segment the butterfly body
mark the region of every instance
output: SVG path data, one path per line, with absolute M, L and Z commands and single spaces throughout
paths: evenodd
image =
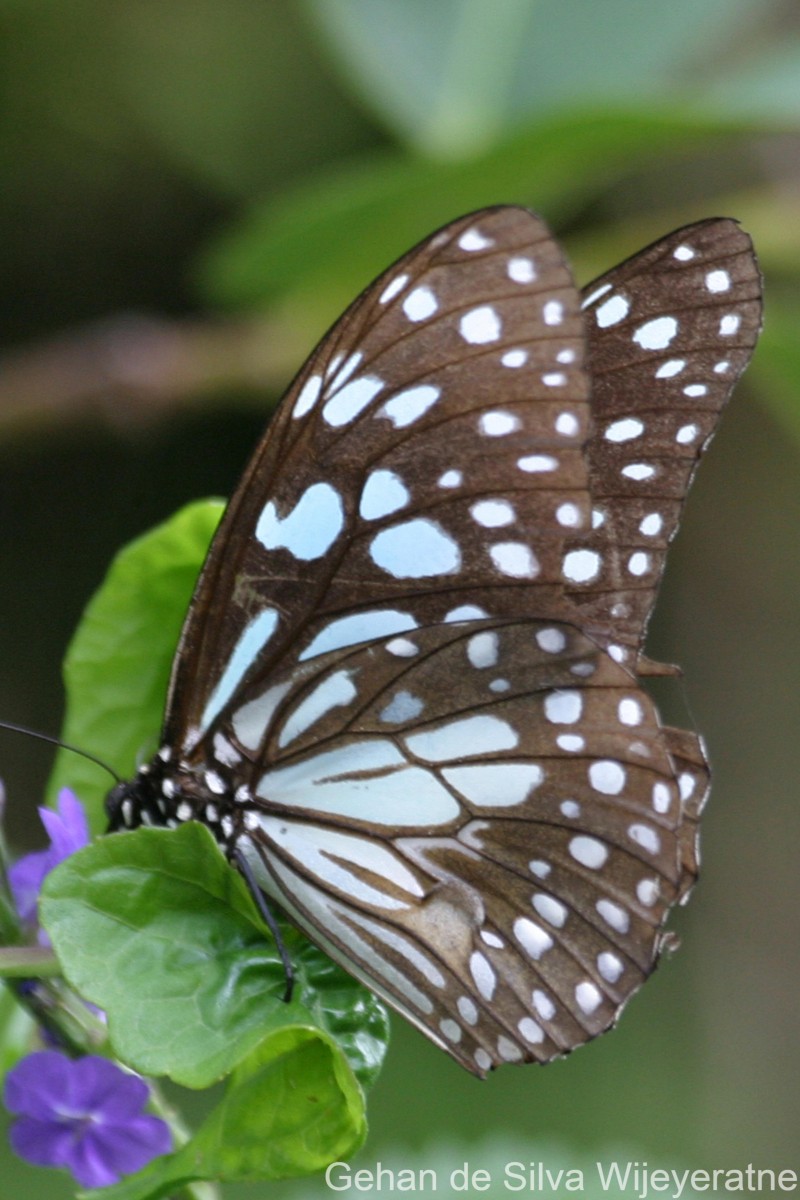
M 657 961 L 669 908 L 687 894 L 696 873 L 695 833 L 709 778 L 696 735 L 665 728 L 638 678 L 645 627 L 692 473 L 760 328 L 759 278 L 749 241 L 730 220 L 702 222 L 663 239 L 579 294 L 557 244 L 537 217 L 503 206 L 461 218 L 420 244 L 369 287 L 319 345 L 288 392 L 227 511 L 202 573 L 176 656 L 160 755 L 108 801 L 113 828 L 202 819 L 230 857 L 244 853 L 259 883 L 315 941 L 477 1075 L 503 1062 L 548 1061 L 608 1028 Z

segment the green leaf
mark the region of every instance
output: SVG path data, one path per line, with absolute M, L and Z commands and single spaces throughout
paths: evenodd
M 41 915 L 68 980 L 81 995 L 106 1011 L 111 1043 L 121 1059 L 145 1075 L 167 1075 L 187 1087 L 205 1087 L 231 1071 L 271 1031 L 289 1024 L 316 1025 L 337 1039 L 363 1084 L 370 1085 L 379 1071 L 388 1041 L 388 1019 L 381 1003 L 293 929 L 286 929 L 285 940 L 297 974 L 296 1000 L 283 1004 L 284 972 L 277 953 L 241 876 L 228 865 L 206 827 L 189 821 L 177 830 L 145 829 L 109 836 L 70 857 L 47 877 L 40 905 Z
M 131 775 L 141 757 L 155 748 L 171 665 L 183 621 L 206 550 L 223 510 L 223 501 L 209 500 L 189 505 L 161 525 L 125 547 L 114 560 L 101 587 L 89 603 L 66 655 L 64 672 L 67 701 L 63 740 L 100 757 L 122 775 Z M 103 828 L 102 801 L 110 782 L 100 768 L 63 749 L 58 753 L 47 791 L 51 802 L 61 787 L 70 786 L 87 806 L 94 829 Z
M 300 1000 L 311 1015 L 316 1025 L 331 1034 L 342 1048 L 354 1073 L 365 1090 L 374 1083 L 381 1069 L 388 1045 L 390 1028 L 387 1010 L 379 1000 L 300 934 L 286 926 L 281 930 L 300 983 Z
M 324 1169 L 331 1162 L 351 1156 L 363 1142 L 366 1131 L 363 1096 L 340 1051 L 326 1034 L 312 1028 L 296 1026 L 272 1034 L 237 1070 L 221 1102 L 190 1141 L 172 1155 L 157 1159 L 136 1175 L 110 1188 L 83 1194 L 84 1200 L 149 1200 L 170 1194 L 190 1180 L 259 1181 L 311 1174 Z
M 707 120 L 684 114 L 637 111 L 633 112 L 581 112 L 537 126 L 466 162 L 434 163 L 394 154 L 358 161 L 343 170 L 315 175 L 306 185 L 261 208 L 213 248 L 200 266 L 203 284 L 214 301 L 241 307 L 282 306 L 311 342 L 371 278 L 422 236 L 454 217 L 484 205 L 506 202 L 530 203 L 557 227 L 567 221 L 625 167 L 628 171 L 646 162 L 686 153 L 692 146 L 741 135 L 744 126 L 724 120 Z
M 147 828 L 102 839 L 67 859 L 46 878 L 39 910 L 68 980 L 82 996 L 107 1011 L 111 1043 L 121 1059 L 144 1074 L 167 1075 L 188 1087 L 204 1087 L 224 1076 L 259 1043 L 274 1016 L 287 1008 L 278 999 L 283 989 L 283 969 L 267 932 L 261 926 L 243 880 L 227 864 L 206 827 L 190 821 L 175 831 Z
M 178 1156 L 187 1163 L 200 1163 L 202 1178 L 250 1179 L 281 1178 L 318 1171 L 336 1158 L 354 1153 L 365 1135 L 363 1096 L 340 1050 L 329 1036 L 315 1028 L 295 1026 L 271 1036 L 237 1071 L 225 1100 Z
M 549 0 L 436 0 L 306 0 L 306 5 L 340 69 L 341 78 L 403 139 L 433 157 L 451 158 L 482 149 L 525 119 L 581 106 L 604 107 L 634 100 L 640 105 L 682 93 L 688 73 L 711 77 L 723 46 L 720 27 L 737 32 L 747 17 L 763 8 L 763 0 L 676 0 L 659 10 L 656 37 L 652 8 L 638 0 L 605 0 L 599 4 Z

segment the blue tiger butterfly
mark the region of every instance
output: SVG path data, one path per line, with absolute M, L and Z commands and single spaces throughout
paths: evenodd
M 579 292 L 558 244 L 539 217 L 520 207 L 498 206 L 461 217 L 426 239 L 367 287 L 318 345 L 287 392 L 228 507 L 198 582 L 175 658 L 160 749 L 132 782 L 114 788 L 107 803 L 113 829 L 202 820 L 232 861 L 244 861 L 257 882 L 317 944 L 477 1076 L 504 1062 L 549 1061 L 606 1030 L 652 970 L 668 936 L 662 929 L 673 905 L 686 898 L 697 874 L 697 826 L 709 786 L 700 738 L 663 724 L 640 679 L 663 670 L 641 655 L 645 630 L 691 478 L 761 329 L 760 276 L 750 240 L 731 219 L 710 219 L 672 232 Z

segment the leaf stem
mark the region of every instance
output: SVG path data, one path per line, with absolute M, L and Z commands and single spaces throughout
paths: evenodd
M 0 978 L 53 978 L 62 974 L 62 969 L 58 960 L 50 948 L 36 946 L 5 946 L 0 949 Z

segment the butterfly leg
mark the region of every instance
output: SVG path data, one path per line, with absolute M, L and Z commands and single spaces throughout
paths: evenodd
M 278 952 L 284 969 L 286 985 L 282 1001 L 287 1004 L 291 1002 L 294 988 L 295 976 L 294 968 L 290 958 L 278 925 L 262 891 L 255 878 L 245 855 L 237 848 L 233 855 L 234 863 L 244 878 L 262 917 L 273 935 Z

